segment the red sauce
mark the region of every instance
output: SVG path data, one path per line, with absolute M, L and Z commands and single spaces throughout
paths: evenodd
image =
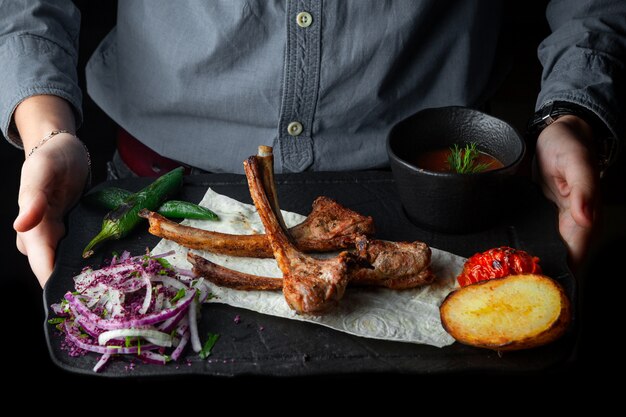
M 448 158 L 452 151 L 448 148 L 435 150 L 427 151 L 420 154 L 410 162 L 420 168 L 431 171 L 438 172 L 452 172 L 448 162 Z M 486 153 L 480 152 L 475 161 L 475 165 L 480 164 L 491 164 L 483 171 L 489 171 L 501 168 L 504 166 L 498 159 Z

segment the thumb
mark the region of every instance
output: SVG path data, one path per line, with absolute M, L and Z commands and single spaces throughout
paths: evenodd
M 14 229 L 18 232 L 25 232 L 33 228 L 39 224 L 43 218 L 45 214 L 47 206 L 47 199 L 46 195 L 42 190 L 31 187 L 27 187 L 19 194 L 19 204 L 20 208 L 19 213 L 13 224 Z

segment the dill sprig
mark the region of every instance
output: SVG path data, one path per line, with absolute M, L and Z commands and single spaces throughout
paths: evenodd
M 483 172 L 490 167 L 493 163 L 483 163 L 477 164 L 476 161 L 480 153 L 475 143 L 471 142 L 460 148 L 458 144 L 454 144 L 450 149 L 451 152 L 448 158 L 448 163 L 451 171 L 462 174 L 475 173 Z

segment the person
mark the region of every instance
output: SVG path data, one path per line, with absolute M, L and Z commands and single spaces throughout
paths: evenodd
M 507 54 L 499 35 L 507 29 L 505 1 L 329 1 L 299 0 L 197 1 L 135 0 L 119 2 L 117 27 L 104 39 L 86 67 L 88 93 L 119 126 L 161 157 L 211 172 L 242 172 L 241 161 L 260 144 L 275 146 L 277 172 L 371 169 L 388 166 L 384 140 L 392 125 L 423 108 L 451 105 L 481 107 L 505 75 L 500 57 Z M 77 83 L 76 67 L 80 14 L 70 0 L 26 0 L 1 3 L 0 26 L 0 120 L 4 137 L 25 151 L 18 202 L 20 211 L 14 223 L 18 249 L 28 257 L 32 270 L 43 286 L 52 272 L 56 245 L 64 233 L 63 216 L 81 195 L 88 177 L 88 152 L 75 135 L 81 121 L 81 92 Z M 623 54 L 626 49 L 626 2 L 615 0 L 552 0 L 545 10 L 552 32 L 539 46 L 538 55 L 544 69 L 538 103 L 536 155 L 538 177 L 544 193 L 559 209 L 559 230 L 574 261 L 583 259 L 596 214 L 599 162 L 609 165 L 625 129 L 618 116 L 625 111 Z

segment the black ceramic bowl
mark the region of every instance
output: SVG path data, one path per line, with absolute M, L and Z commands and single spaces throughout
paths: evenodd
M 506 122 L 476 110 L 463 107 L 442 107 L 422 110 L 397 124 L 391 131 L 387 139 L 387 148 L 393 173 L 405 212 L 412 222 L 421 227 L 435 231 L 451 233 L 466 233 L 487 229 L 501 220 L 510 196 L 509 180 L 516 171 L 525 153 L 525 143 L 522 136 Z M 494 170 L 473 174 L 444 173 L 424 170 L 408 162 L 421 152 L 449 147 L 455 144 L 463 145 L 472 142 L 476 143 L 479 150 L 493 156 L 503 163 L 504 167 Z

